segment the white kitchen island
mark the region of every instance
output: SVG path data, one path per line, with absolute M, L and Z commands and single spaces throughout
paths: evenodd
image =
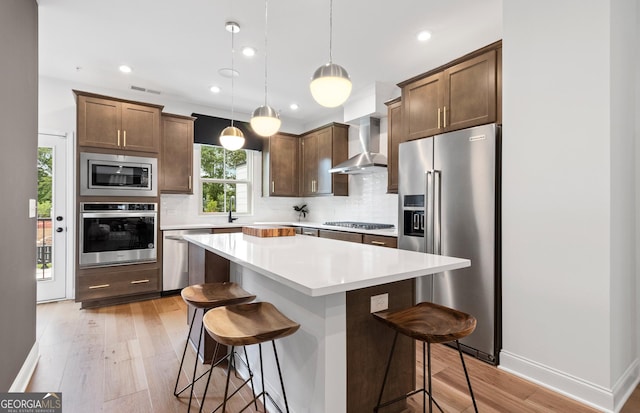
M 190 260 L 204 250 L 230 262 L 229 279 L 238 283 L 246 290 L 257 295 L 258 300 L 271 302 L 288 317 L 301 324 L 300 330 L 293 335 L 277 342 L 291 412 L 331 413 L 370 411 L 373 389 L 379 389 L 393 332 L 370 317 L 370 296 L 387 293 L 390 310 L 412 305 L 414 293 L 412 279 L 421 276 L 470 266 L 470 260 L 299 235 L 294 236 L 261 238 L 240 233 L 222 234 L 189 235 L 184 238 L 190 242 Z M 413 342 L 406 341 L 406 357 L 399 357 L 398 377 L 407 377 L 403 384 L 396 380 L 402 391 L 413 386 L 414 364 Z M 266 388 L 279 405 L 284 406 L 275 368 L 269 351 L 265 351 Z M 190 263 L 190 271 L 202 271 L 204 263 Z M 258 365 L 255 351 L 249 353 L 253 367 Z

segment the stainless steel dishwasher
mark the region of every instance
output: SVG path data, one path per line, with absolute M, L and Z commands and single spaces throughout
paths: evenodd
M 188 242 L 183 239 L 183 235 L 207 234 L 211 233 L 211 229 L 190 229 L 188 230 L 175 230 L 163 231 L 163 295 L 167 295 L 171 293 L 178 292 L 188 285 L 188 271 L 189 267 L 188 258 Z

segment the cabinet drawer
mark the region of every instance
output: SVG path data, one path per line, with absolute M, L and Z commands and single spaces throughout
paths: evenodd
M 86 274 L 77 277 L 76 296 L 76 301 L 82 301 L 114 297 L 119 296 L 153 292 L 160 290 L 159 279 L 159 272 L 158 268 L 132 271 L 119 270 L 115 266 L 113 272 L 98 274 Z
M 392 248 L 397 248 L 397 237 L 384 236 L 365 234 L 363 237 L 363 243 L 375 245 Z
M 314 228 L 302 227 L 297 227 L 296 229 L 296 233 L 298 234 L 317 237 L 319 234 L 319 230 Z
M 362 243 L 362 234 L 358 233 L 346 232 L 341 231 L 323 230 L 319 230 L 319 237 L 345 241 L 358 243 Z
M 212 234 L 234 233 L 242 232 L 242 227 L 223 227 L 221 228 L 212 228 L 211 231 Z

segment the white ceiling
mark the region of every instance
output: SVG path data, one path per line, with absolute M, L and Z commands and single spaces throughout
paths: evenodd
M 236 52 L 234 65 L 240 76 L 235 79 L 235 112 L 249 114 L 264 102 L 264 0 L 39 0 L 39 41 L 40 75 L 129 92 L 131 85 L 158 90 L 168 99 L 227 110 L 231 107 L 231 80 L 220 75 L 217 70 L 231 66 L 231 35 L 223 28 L 227 20 L 237 21 L 242 29 L 235 37 L 236 51 L 246 45 L 255 47 L 258 53 L 251 60 Z M 333 0 L 333 61 L 345 67 L 352 78 L 354 95 L 377 82 L 394 84 L 424 72 L 501 38 L 502 34 L 502 0 Z M 315 69 L 329 60 L 329 0 L 270 0 L 269 5 L 268 63 L 268 103 L 279 111 L 284 122 L 306 123 L 333 116 L 341 121 L 342 109 L 326 109 L 314 102 L 307 86 Z M 430 42 L 419 43 L 415 35 L 423 29 L 433 33 Z M 126 76 L 116 69 L 122 64 L 129 64 L 134 71 Z M 221 86 L 222 92 L 214 96 L 208 89 L 213 85 Z M 296 113 L 288 107 L 293 101 L 301 107 Z M 141 102 L 150 96 L 144 92 L 139 92 Z

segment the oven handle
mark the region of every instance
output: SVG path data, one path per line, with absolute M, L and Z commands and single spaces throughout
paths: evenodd
M 138 212 L 134 213 L 128 212 L 93 212 L 91 213 L 82 213 L 82 218 L 102 218 L 125 217 L 156 217 L 158 212 Z

